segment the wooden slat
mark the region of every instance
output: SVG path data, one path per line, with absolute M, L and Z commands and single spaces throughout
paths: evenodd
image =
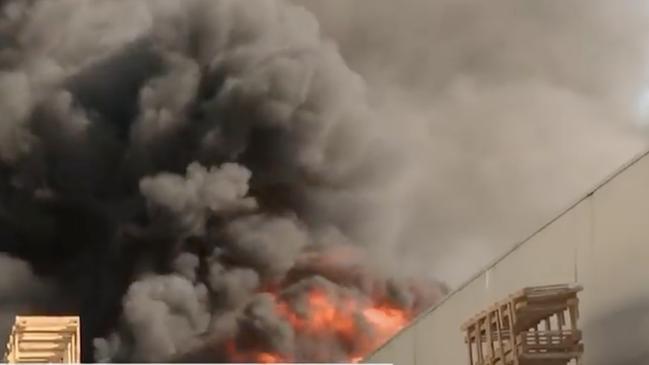
M 570 352 L 568 353 L 547 353 L 525 354 L 521 355 L 521 359 L 533 359 L 540 360 L 562 359 L 571 360 L 581 356 L 581 352 Z
M 478 364 L 483 364 L 484 359 L 482 349 L 482 341 L 478 340 L 476 341 L 477 357 Z M 478 324 L 474 329 L 475 338 L 480 338 L 480 325 L 478 321 Z
M 489 313 L 488 312 L 484 323 L 487 340 L 486 342 L 485 342 L 487 346 L 487 355 L 489 359 L 493 359 L 494 354 L 493 353 L 493 345 L 491 333 L 491 318 Z
M 497 334 L 499 346 L 499 351 L 500 361 L 503 362 L 505 361 L 504 345 L 502 335 L 500 335 L 504 332 L 502 326 L 503 322 L 502 321 L 502 308 L 500 305 L 497 311 Z

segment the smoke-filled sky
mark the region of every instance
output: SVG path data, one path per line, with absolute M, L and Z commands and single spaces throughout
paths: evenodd
M 16 311 L 82 312 L 90 337 L 85 360 L 161 360 L 178 354 L 178 349 L 235 339 L 240 347 L 251 344 L 236 337 L 245 330 L 257 334 L 251 347 L 311 361 L 322 353 L 316 344 L 325 342 L 334 356 L 350 355 L 347 343 L 332 341 L 299 342 L 296 332 L 272 311 L 274 305 L 300 306 L 300 295 L 317 288 L 338 299 L 387 300 L 403 310 L 415 312 L 438 298 L 443 289 L 404 284 L 393 272 L 444 281 L 454 286 L 541 225 L 625 161 L 646 147 L 640 101 L 649 85 L 649 3 L 640 0 L 502 1 L 459 0 L 363 1 L 62 1 L 4 1 L 0 22 L 0 234 L 0 295 L 3 327 Z M 347 266 L 361 250 L 362 271 Z M 278 285 L 282 288 L 270 297 L 261 289 Z
M 642 95 L 649 87 L 649 3 L 640 0 L 498 1 L 461 0 L 359 1 L 332 0 L 328 1 L 300 0 L 316 13 L 325 32 L 335 38 L 345 59 L 371 84 L 370 90 L 392 108 L 391 122 L 418 135 L 418 142 L 410 145 L 417 153 L 423 177 L 408 206 L 401 242 L 415 262 L 420 258 L 453 283 L 457 283 L 542 225 L 631 157 L 646 148 L 647 140 L 638 128 L 646 119 Z

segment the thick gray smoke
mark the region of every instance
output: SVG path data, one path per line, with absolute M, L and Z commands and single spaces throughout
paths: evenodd
M 3 310 L 8 316 L 17 311 L 82 314 L 84 361 L 162 361 L 172 358 L 218 361 L 248 361 L 250 355 L 270 352 L 291 360 L 337 360 L 367 353 L 378 336 L 356 306 L 381 305 L 413 314 L 436 301 L 445 289 L 438 284 L 389 275 L 394 270 L 444 274 L 444 278 L 476 269 L 471 259 L 443 268 L 449 254 L 481 256 L 491 242 L 528 232 L 551 212 L 643 145 L 622 130 L 645 83 L 647 10 L 643 1 L 578 0 L 537 2 L 460 0 L 414 1 L 399 7 L 392 1 L 353 2 L 211 1 L 122 1 L 3 1 L 0 23 L 0 250 L 10 256 L 0 267 L 16 278 L 0 288 L 2 297 L 15 298 Z M 316 333 L 301 321 L 324 296 L 336 307 L 339 315 L 363 336 L 350 336 L 347 327 Z M 535 206 L 540 215 L 521 215 Z M 325 37 L 332 33 L 341 48 Z
M 0 151 L 3 219 L 2 230 L 7 238 L 0 249 L 21 261 L 22 278 L 38 285 L 48 279 L 55 291 L 47 300 L 58 304 L 42 311 L 81 313 L 84 361 L 165 361 L 182 355 L 214 361 L 255 361 L 272 355 L 288 361 L 336 361 L 364 355 L 386 337 L 384 320 L 377 328 L 375 307 L 387 313 L 394 330 L 445 293 L 444 287 L 432 281 L 394 277 L 378 263 L 389 257 L 401 227 L 395 203 L 409 190 L 410 152 L 378 107 L 370 105 L 362 78 L 347 67 L 336 47 L 321 34 L 315 17 L 302 7 L 279 1 L 63 1 L 6 2 L 0 20 Z M 318 310 L 326 315 L 322 320 L 346 325 L 313 327 Z M 22 262 L 30 263 L 38 280 Z
M 368 80 L 373 98 L 383 98 L 402 134 L 415 132 L 409 146 L 416 151 L 421 174 L 401 218 L 405 221 L 400 241 L 402 261 L 427 266 L 457 284 L 553 217 L 638 152 L 647 149 L 646 139 L 630 127 L 648 122 L 646 95 L 642 106 L 638 102 L 649 86 L 648 73 L 649 3 L 642 0 L 551 0 L 547 1 L 521 0 L 409 0 L 398 4 L 391 0 L 356 1 L 336 0 L 297 0 L 315 13 L 325 32 L 336 40 L 345 59 Z

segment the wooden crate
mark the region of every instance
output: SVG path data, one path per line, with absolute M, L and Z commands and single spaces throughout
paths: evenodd
M 582 334 L 577 325 L 579 314 L 577 293 L 583 289 L 579 286 L 563 285 L 553 285 L 549 286 L 531 287 L 522 289 L 474 316 L 463 325 L 469 358 L 469 365 L 565 365 L 573 361 L 578 364 L 583 353 Z
M 17 316 L 6 347 L 4 361 L 8 363 L 80 363 L 80 320 L 78 316 Z

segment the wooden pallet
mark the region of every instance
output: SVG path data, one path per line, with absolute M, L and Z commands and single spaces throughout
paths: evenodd
M 80 363 L 80 321 L 78 316 L 17 316 L 6 347 L 4 361 L 8 363 Z
M 579 363 L 583 351 L 582 334 L 577 327 L 577 320 L 579 316 L 577 293 L 583 289 L 579 286 L 561 285 L 524 288 L 469 319 L 462 327 L 467 345 L 470 365 L 565 365 L 572 361 Z

